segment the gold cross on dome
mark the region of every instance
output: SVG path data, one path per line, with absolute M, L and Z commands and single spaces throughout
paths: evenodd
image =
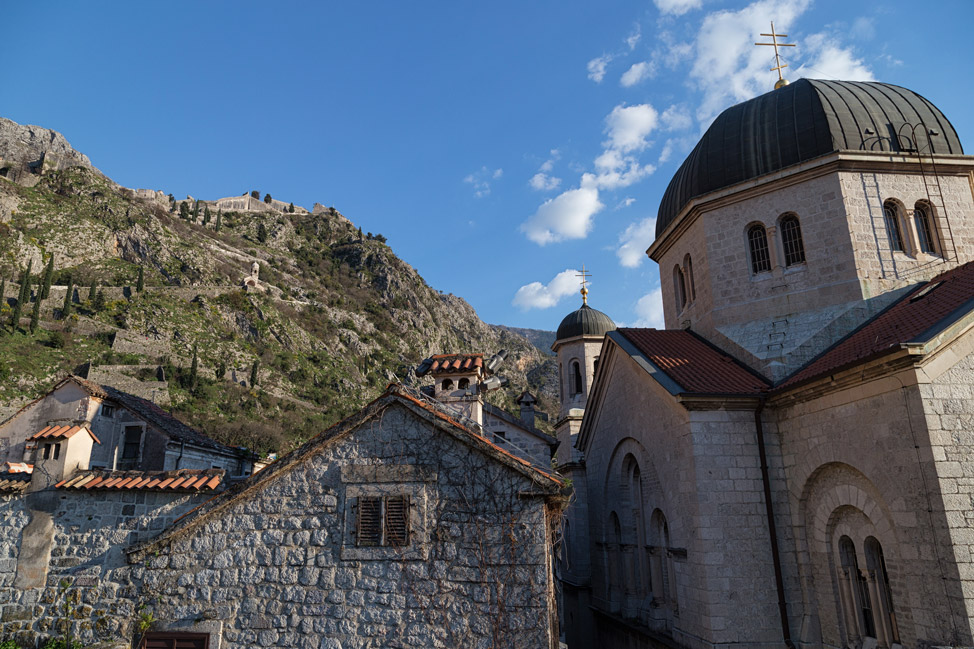
M 587 304 L 587 295 L 589 291 L 586 287 L 586 284 L 589 283 L 587 278 L 591 276 L 591 273 L 586 271 L 583 263 L 582 271 L 578 274 L 576 276 L 581 278 L 581 290 L 580 292 L 583 298 L 583 304 Z
M 781 62 L 781 58 L 778 47 L 795 47 L 795 44 L 779 43 L 776 38 L 787 38 L 788 34 L 779 34 L 775 33 L 774 25 L 772 20 L 771 25 L 771 33 L 761 33 L 760 35 L 772 38 L 772 43 L 754 43 L 758 46 L 774 46 L 776 66 L 770 69 L 772 71 L 777 71 L 779 78 L 775 85 L 775 90 L 789 83 L 782 77 L 781 70 L 789 66 Z

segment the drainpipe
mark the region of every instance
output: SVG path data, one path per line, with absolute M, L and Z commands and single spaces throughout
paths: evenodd
M 776 528 L 765 442 L 761 415 L 765 405 L 765 398 L 760 396 L 758 405 L 755 411 L 755 424 L 759 453 L 768 525 L 778 601 L 779 612 L 784 642 L 789 649 L 794 649 L 795 645 L 791 638 L 781 564 Z

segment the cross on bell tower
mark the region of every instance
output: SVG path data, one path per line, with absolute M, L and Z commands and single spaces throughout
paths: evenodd
M 788 64 L 782 63 L 780 54 L 778 50 L 779 47 L 795 47 L 795 44 L 781 43 L 777 41 L 777 38 L 787 38 L 788 34 L 779 34 L 775 33 L 774 24 L 771 20 L 771 33 L 761 33 L 760 35 L 772 38 L 772 43 L 754 43 L 758 46 L 773 46 L 776 65 L 769 70 L 778 72 L 779 80 L 775 83 L 774 88 L 777 89 L 789 84 L 787 80 L 783 78 L 781 71 L 784 68 L 789 67 Z
M 581 288 L 580 292 L 582 296 L 583 300 L 583 304 L 587 305 L 587 296 L 589 291 L 585 285 L 589 283 L 587 278 L 591 277 L 591 273 L 586 271 L 583 263 L 582 271 L 575 276 L 581 278 Z

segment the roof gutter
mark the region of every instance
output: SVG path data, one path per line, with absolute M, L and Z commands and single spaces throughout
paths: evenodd
M 783 581 L 779 546 L 777 536 L 766 448 L 761 415 L 765 405 L 765 399 L 762 395 L 754 412 L 756 433 L 758 446 L 768 526 L 778 600 L 778 607 L 784 642 L 788 649 L 796 649 L 791 637 L 787 609 L 787 605 Z

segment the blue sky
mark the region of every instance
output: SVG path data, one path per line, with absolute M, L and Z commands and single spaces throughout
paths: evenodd
M 939 106 L 974 152 L 974 94 L 967 70 L 974 48 L 967 32 L 974 19 L 972 2 L 895 2 L 654 0 L 590 3 L 544 0 L 536 2 L 339 3 L 167 2 L 7 3 L 0 31 L 6 57 L 0 72 L 0 116 L 60 131 L 100 169 L 122 185 L 214 199 L 255 189 L 309 208 L 315 202 L 334 206 L 366 231 L 382 233 L 399 256 L 418 269 L 431 286 L 466 298 L 487 322 L 551 329 L 579 303 L 574 271 L 584 263 L 593 274 L 590 302 L 620 323 L 661 326 L 657 266 L 645 257 L 659 201 L 671 176 L 717 112 L 772 88 L 772 49 L 752 46 L 772 20 L 798 47 L 785 49 L 788 78 L 876 79 L 912 88 Z

